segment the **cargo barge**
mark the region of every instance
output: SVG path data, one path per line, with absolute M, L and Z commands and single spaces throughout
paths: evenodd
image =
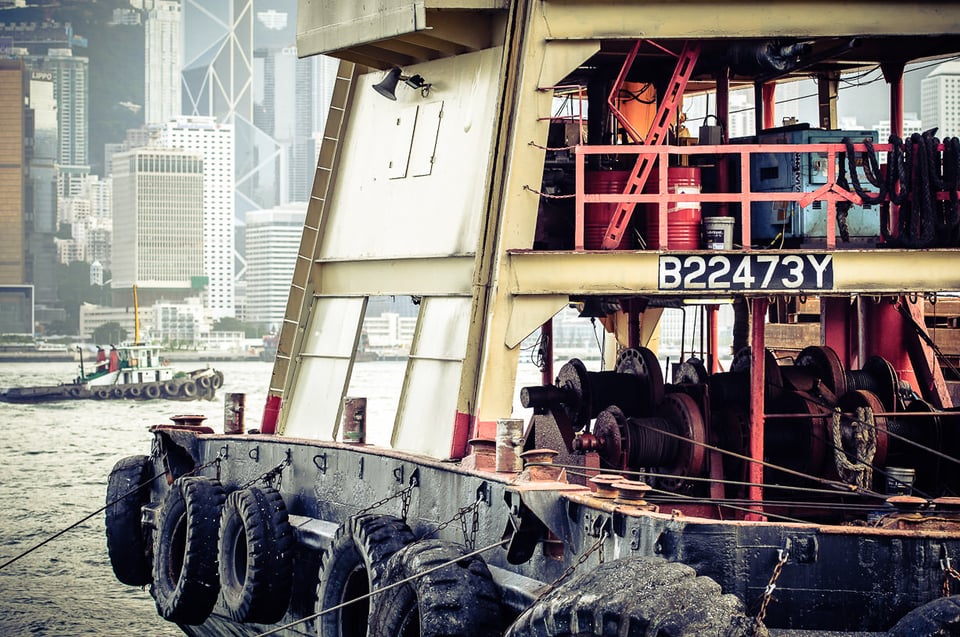
M 923 312 L 960 291 L 957 138 L 903 134 L 903 77 L 908 65 L 960 56 L 960 4 L 951 2 L 608 2 L 576 0 L 384 0 L 378 3 L 300 1 L 297 51 L 341 59 L 261 426 L 254 433 L 177 423 L 155 425 L 153 448 L 119 461 L 109 477 L 106 518 L 109 559 L 120 582 L 150 588 L 158 613 L 190 635 L 537 635 L 953 635 L 960 620 L 959 432 L 952 388 L 959 376 Z M 380 296 L 411 296 L 420 310 L 387 445 L 365 444 L 363 404 L 348 393 L 367 303 Z M 839 129 L 837 103 L 845 76 L 881 75 L 889 88 L 890 139 Z M 605 327 L 604 366 L 594 371 L 575 358 L 553 368 L 553 316 L 571 305 Z M 667 367 L 657 354 L 658 333 L 667 310 L 698 307 L 702 348 Z M 776 116 L 778 88 L 809 77 L 817 82 L 818 121 L 784 125 Z M 730 139 L 731 92 L 750 88 L 757 135 Z M 521 342 L 537 333 L 542 383 L 516 387 Z M 707 94 L 710 116 L 696 136 L 684 134 L 684 106 Z M 732 349 L 720 351 L 720 306 L 732 307 Z

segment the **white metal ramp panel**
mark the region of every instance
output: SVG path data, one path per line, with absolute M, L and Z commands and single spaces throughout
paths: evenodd
M 416 333 L 411 349 L 406 378 L 395 424 L 392 445 L 396 449 L 442 459 L 450 457 L 453 438 L 462 367 L 466 351 L 471 305 L 470 297 L 428 297 L 422 301 Z
M 282 433 L 287 436 L 333 441 L 342 406 L 342 398 L 348 385 L 351 366 L 351 356 L 357 345 L 366 304 L 366 297 L 323 297 L 316 298 L 291 389 L 291 398 L 284 403 L 290 410 L 285 419 Z

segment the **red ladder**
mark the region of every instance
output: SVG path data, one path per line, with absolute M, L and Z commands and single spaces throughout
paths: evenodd
M 700 43 L 686 42 L 677 62 L 667 90 L 658 108 L 655 120 L 644 141 L 646 146 L 661 145 L 665 143 L 670 124 L 674 119 L 681 103 L 684 91 L 693 71 L 700 52 Z M 608 226 L 602 244 L 602 249 L 615 249 L 620 245 L 623 234 L 632 216 L 636 203 L 632 202 L 620 202 Z M 657 155 L 640 154 L 624 189 L 624 195 L 632 195 L 640 192 L 648 179 Z

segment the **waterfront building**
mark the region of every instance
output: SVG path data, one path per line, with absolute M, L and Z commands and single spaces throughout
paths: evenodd
M 235 317 L 234 203 L 233 192 L 234 130 L 231 125 L 217 123 L 213 117 L 181 117 L 163 124 L 160 130 L 160 145 L 169 148 L 178 148 L 199 153 L 203 156 L 204 164 L 203 191 L 203 232 L 204 274 L 207 278 L 206 299 L 207 308 L 213 318 Z
M 260 325 L 269 330 L 278 330 L 283 318 L 306 213 L 307 203 L 292 203 L 287 205 L 264 210 L 251 211 L 246 214 L 246 320 Z
M 201 152 L 149 146 L 114 155 L 113 161 L 114 235 L 111 287 L 115 305 L 128 304 L 134 284 L 138 289 L 140 302 L 145 306 L 161 299 L 176 301 L 201 294 L 206 285 L 204 266 L 204 160 Z

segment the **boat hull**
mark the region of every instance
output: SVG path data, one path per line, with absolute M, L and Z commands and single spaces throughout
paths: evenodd
M 215 370 L 204 369 L 191 372 L 183 377 L 162 381 L 135 383 L 116 383 L 110 384 L 74 383 L 51 386 L 19 387 L 0 390 L 0 402 L 27 404 L 33 404 L 77 400 L 116 400 L 120 399 L 147 400 L 163 399 L 170 400 L 213 400 L 223 381 L 222 373 Z
M 287 623 L 296 623 L 278 635 L 316 634 L 313 619 L 304 619 L 318 611 L 316 594 L 322 553 L 332 550 L 338 534 L 361 512 L 403 518 L 418 539 L 435 538 L 480 549 L 500 591 L 507 625 L 536 600 L 543 589 L 572 567 L 575 573 L 589 572 L 604 563 L 645 557 L 683 563 L 742 601 L 748 615 L 754 615 L 773 577 L 776 593 L 764 612 L 769 629 L 817 631 L 817 635 L 884 632 L 911 610 L 940 597 L 944 575 L 939 560 L 960 553 L 960 514 L 930 515 L 929 524 L 919 521 L 917 512 L 879 511 L 889 522 L 871 528 L 768 521 L 720 520 L 605 498 L 585 486 L 533 473 L 496 473 L 367 446 L 285 439 L 262 435 L 228 436 L 202 433 L 208 429 L 161 425 L 154 428 L 162 453 L 149 470 L 157 475 L 170 470 L 176 476 L 204 466 L 196 475 L 217 476 L 227 495 L 271 474 L 284 499 L 295 539 L 293 596 L 284 619 L 272 625 L 245 624 L 232 621 L 222 597 L 203 624 L 180 626 L 189 635 L 254 635 Z M 160 503 L 169 488 L 165 480 L 155 480 L 143 514 L 154 543 L 158 530 L 148 523 L 160 516 Z M 542 541 L 542 532 L 527 546 L 525 527 L 534 523 L 564 541 Z M 472 523 L 456 524 L 459 512 L 477 510 Z M 167 458 L 182 458 L 179 467 L 163 461 Z M 406 489 L 410 499 L 397 496 Z M 369 511 L 372 500 L 380 505 Z

